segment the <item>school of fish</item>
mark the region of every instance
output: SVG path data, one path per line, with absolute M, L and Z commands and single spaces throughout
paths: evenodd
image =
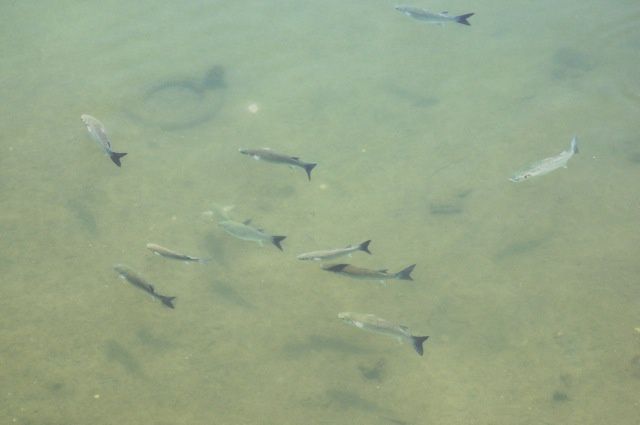
M 339 320 L 358 329 L 392 337 L 411 346 L 416 353 L 422 356 L 424 352 L 423 344 L 430 336 L 415 336 L 408 327 L 379 317 L 371 313 L 340 312 L 337 316 Z M 252 218 L 239 221 L 232 219 L 229 213 L 232 208 L 215 206 L 206 215 L 215 217 L 219 230 L 238 240 L 253 242 L 261 246 L 265 243 L 283 251 L 283 242 L 287 236 L 269 232 L 253 224 Z M 390 272 L 385 268 L 368 268 L 344 262 L 338 263 L 323 263 L 320 269 L 336 276 L 343 276 L 350 279 L 382 282 L 393 281 L 413 281 L 412 273 L 417 264 L 412 264 L 394 272 Z M 542 160 L 511 176 L 509 180 L 513 182 L 522 182 L 567 166 L 568 161 L 578 153 L 578 138 L 574 136 L 568 149 L 556 155 Z M 268 148 L 244 148 L 239 150 L 241 154 L 265 163 L 285 165 L 304 170 L 309 181 L 317 163 L 304 161 L 298 156 L 277 152 Z M 317 247 L 312 251 L 299 254 L 296 258 L 301 261 L 320 262 L 351 256 L 359 252 L 372 255 L 369 246 L 372 240 L 368 239 L 362 242 L 346 245 L 339 242 L 333 247 Z M 134 287 L 141 290 L 171 309 L 175 308 L 176 296 L 161 295 L 148 280 L 129 266 L 117 263 L 113 268 L 119 277 Z M 395 10 L 413 19 L 423 22 L 441 25 L 455 23 L 470 26 L 468 19 L 475 13 L 451 15 L 447 12 L 432 12 L 412 6 L 397 5 Z M 101 148 L 114 164 L 121 168 L 121 158 L 128 154 L 114 151 L 112 143 L 102 122 L 90 115 L 84 113 L 81 118 L 90 136 Z M 161 258 L 183 262 L 205 264 L 209 259 L 201 257 L 189 255 L 182 252 L 150 241 L 145 247 L 151 252 Z

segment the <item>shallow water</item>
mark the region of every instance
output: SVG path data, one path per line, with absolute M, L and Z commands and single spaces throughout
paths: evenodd
M 635 424 L 640 414 L 640 288 L 637 280 L 640 141 L 638 134 L 640 7 L 636 2 L 526 2 L 514 8 L 495 1 L 445 4 L 450 13 L 475 12 L 470 25 L 430 26 L 397 13 L 392 2 L 183 2 L 172 5 L 114 0 L 107 2 L 58 2 L 52 7 L 9 1 L 0 7 L 2 59 L 0 119 L 0 248 L 0 308 L 0 422 L 22 424 L 341 424 Z M 395 271 L 415 262 L 414 281 L 365 282 L 323 272 L 318 263 L 296 261 L 296 254 L 361 242 L 371 238 L 372 256 L 357 252 L 345 262 Z M 340 311 L 367 312 L 409 326 L 416 335 L 430 335 L 423 358 L 393 340 L 344 325 L 336 318 Z M 236 205 L 230 216 L 286 236 L 284 251 L 232 238 L 204 215 L 216 205 Z M 515 170 L 564 150 L 575 133 L 582 149 L 566 168 L 516 185 L 508 180 Z M 145 93 L 169 81 L 200 81 L 215 64 L 225 67 L 226 87 L 207 92 L 207 99 L 174 85 L 145 105 Z M 318 164 L 309 183 L 303 170 L 257 162 L 237 153 L 238 149 L 267 146 Z M 178 297 L 174 311 L 118 278 L 111 266 L 124 262 L 152 281 L 159 293 Z M 90 139 L 79 117 L 87 112 L 105 124 L 116 151 L 129 152 L 118 169 Z M 149 241 L 212 260 L 206 264 L 184 264 L 154 256 L 144 246 Z M 132 108 L 170 122 L 204 116 L 185 126 L 163 126 L 130 113 Z

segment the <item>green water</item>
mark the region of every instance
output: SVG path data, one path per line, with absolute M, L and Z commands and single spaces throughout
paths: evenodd
M 640 413 L 640 359 L 639 212 L 640 8 L 637 2 L 460 2 L 413 5 L 458 13 L 475 12 L 470 25 L 431 26 L 399 14 L 390 1 L 325 2 L 129 2 L 114 0 L 102 2 L 4 2 L 0 7 L 0 135 L 0 423 L 33 424 L 555 424 L 636 424 Z M 320 270 L 319 263 L 296 261 L 296 254 L 361 242 L 371 238 L 372 257 L 360 252 L 345 260 L 359 266 L 396 271 L 415 262 L 414 281 L 380 283 L 352 280 Z M 430 335 L 423 358 L 390 338 L 348 327 L 336 318 L 339 311 L 367 312 L 410 327 L 416 335 Z M 283 251 L 232 238 L 203 214 L 215 205 L 234 205 L 233 219 L 249 219 L 273 234 L 287 235 Z M 506 179 L 525 165 L 565 150 L 576 133 L 582 150 L 565 168 L 517 185 Z M 253 161 L 236 150 L 267 146 L 318 164 L 309 183 L 303 170 Z M 79 117 L 86 112 L 105 124 L 116 151 L 128 152 L 119 170 L 90 139 Z M 152 282 L 160 294 L 178 296 L 174 311 L 118 278 L 111 266 L 125 262 Z M 226 85 L 200 96 L 167 82 L 200 80 L 213 65 L 224 66 Z M 208 264 L 185 264 L 154 256 L 144 247 L 149 241 L 211 260 Z M 208 119 L 179 129 L 163 128 L 162 122 L 201 115 Z M 164 83 L 169 89 L 147 101 L 144 94 Z

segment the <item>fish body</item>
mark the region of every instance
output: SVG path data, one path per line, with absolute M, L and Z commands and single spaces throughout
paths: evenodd
M 412 280 L 411 273 L 415 267 L 415 264 L 409 266 L 396 273 L 389 273 L 387 269 L 377 270 L 368 269 L 342 263 L 340 264 L 328 264 L 322 267 L 323 270 L 329 271 L 347 276 L 352 278 L 364 280 L 378 280 L 383 282 L 387 280 L 397 279 L 398 280 Z
M 305 170 L 310 181 L 311 176 L 311 172 L 317 164 L 315 163 L 308 163 L 303 161 L 298 157 L 286 155 L 275 152 L 268 148 L 263 148 L 261 149 L 239 149 L 240 153 L 247 155 L 255 159 L 277 164 L 285 164 L 291 166 L 299 167 Z
M 414 19 L 429 23 L 442 24 L 450 22 L 455 22 L 470 26 L 470 24 L 467 19 L 474 15 L 474 12 L 456 16 L 450 15 L 446 11 L 438 13 L 433 13 L 421 8 L 399 5 L 394 8 L 400 12 Z
M 261 229 L 255 227 L 250 224 L 252 220 L 247 220 L 243 223 L 228 219 L 227 220 L 218 221 L 218 225 L 222 227 L 227 233 L 239 239 L 244 240 L 257 242 L 262 245 L 263 242 L 267 242 L 271 243 L 281 250 L 283 250 L 280 242 L 286 238 L 286 236 L 280 236 L 272 235 Z
M 369 244 L 372 240 L 368 240 L 356 245 L 350 245 L 346 247 L 337 249 L 323 250 L 306 253 L 301 254 L 297 256 L 297 259 L 302 260 L 312 260 L 319 261 L 337 258 L 345 255 L 349 255 L 353 252 L 358 251 L 363 251 L 369 254 L 371 254 L 368 248 Z
M 99 145 L 103 150 L 119 168 L 121 164 L 120 158 L 128 154 L 126 153 L 121 153 L 113 151 L 111 142 L 106 132 L 104 125 L 97 119 L 87 114 L 81 115 L 81 119 L 86 126 L 88 131 L 91 136 Z
M 114 270 L 118 273 L 120 277 L 136 287 L 148 293 L 152 296 L 158 299 L 166 306 L 173 309 L 174 307 L 174 301 L 176 297 L 172 296 L 165 296 L 156 292 L 154 286 L 136 272 L 126 265 L 118 264 L 113 266 Z
M 430 336 L 413 336 L 408 327 L 390 322 L 384 319 L 378 317 L 372 314 L 368 314 L 348 312 L 343 312 L 338 314 L 338 318 L 344 322 L 355 327 L 376 333 L 393 337 L 403 342 L 409 343 L 419 355 L 423 356 L 423 344 Z
M 206 260 L 200 258 L 187 255 L 174 251 L 162 246 L 153 243 L 149 243 L 145 246 L 155 254 L 167 258 L 174 259 L 187 262 L 205 262 Z
M 575 154 L 579 153 L 577 137 L 574 136 L 571 142 L 569 149 L 564 151 L 557 155 L 552 157 L 546 158 L 538 162 L 533 164 L 528 168 L 512 176 L 509 180 L 516 182 L 520 182 L 529 179 L 529 178 L 546 174 L 559 168 L 566 168 L 568 162 Z

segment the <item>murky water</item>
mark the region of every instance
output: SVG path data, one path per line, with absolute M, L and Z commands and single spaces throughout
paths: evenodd
M 640 287 L 638 283 L 640 167 L 639 5 L 635 2 L 527 2 L 515 5 L 493 1 L 439 5 L 454 13 L 475 12 L 470 25 L 431 26 L 396 13 L 393 2 L 181 2 L 174 5 L 113 0 L 108 2 L 4 3 L 1 9 L 0 144 L 0 272 L 0 422 L 22 424 L 549 424 L 635 424 L 640 414 Z M 296 261 L 296 254 L 361 242 L 371 238 L 372 257 L 360 252 L 345 261 L 360 266 L 395 271 L 415 262 L 414 281 L 372 282 L 352 280 L 320 270 L 319 263 Z M 430 335 L 423 358 L 394 340 L 344 325 L 336 317 L 340 311 L 366 312 L 409 326 L 417 335 Z M 216 205 L 236 205 L 231 217 L 286 236 L 283 250 L 234 239 L 204 215 Z M 517 169 L 566 149 L 573 135 L 579 136 L 581 152 L 565 168 L 517 185 L 507 180 Z M 309 183 L 303 170 L 257 162 L 238 153 L 239 148 L 268 147 L 318 164 Z M 79 117 L 87 112 L 105 124 L 116 151 L 129 152 L 118 169 L 90 139 Z M 159 293 L 178 297 L 175 311 L 119 279 L 111 266 L 124 262 L 151 281 Z M 206 264 L 185 264 L 154 256 L 144 247 L 149 241 L 212 260 Z M 224 84 L 211 83 L 205 76 L 215 65 L 224 69 Z

